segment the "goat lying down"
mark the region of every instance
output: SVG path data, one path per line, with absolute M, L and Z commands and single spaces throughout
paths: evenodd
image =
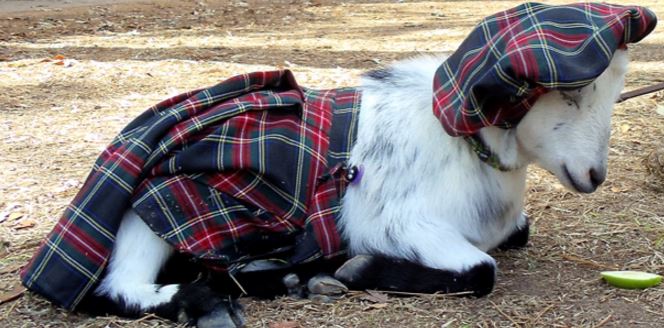
M 359 134 L 351 155 L 350 163 L 361 164 L 364 171 L 361 183 L 349 188 L 344 196 L 340 223 L 351 254 L 359 254 L 344 264 L 335 274 L 338 280 L 355 289 L 370 288 L 419 292 L 448 292 L 471 291 L 476 295 L 485 295 L 493 289 L 496 270 L 495 260 L 486 252 L 495 248 L 516 248 L 524 246 L 528 239 L 528 219 L 523 211 L 527 165 L 533 162 L 554 173 L 562 184 L 574 191 L 591 193 L 604 181 L 606 174 L 611 111 L 622 89 L 628 62 L 627 51 L 617 50 L 608 69 L 588 86 L 569 93 L 549 92 L 541 97 L 513 131 L 489 126 L 481 130 L 480 136 L 505 165 L 515 169 L 505 172 L 495 169 L 481 161 L 463 138 L 454 138 L 440 132 L 440 123 L 432 116 L 430 99 L 432 74 L 444 58 L 422 57 L 396 63 L 388 68 L 365 76 L 362 83 L 363 95 L 358 128 Z M 203 291 L 180 285 L 156 285 L 155 281 L 159 272 L 173 252 L 173 247 L 156 235 L 133 210 L 127 210 L 119 229 L 108 272 L 96 292 L 128 307 L 172 317 L 179 304 L 206 303 L 218 297 L 203 287 Z M 328 279 L 313 279 L 309 289 L 325 289 L 312 284 L 343 286 Z M 185 308 L 184 313 L 190 315 L 198 310 Z
M 611 111 L 622 90 L 628 63 L 625 43 L 638 41 L 654 28 L 654 15 L 643 8 L 633 7 L 626 11 L 638 20 L 645 16 L 642 26 L 631 26 L 639 33 L 614 44 L 602 69 L 589 79 L 572 81 L 564 88 L 535 89 L 537 96 L 512 126 L 507 128 L 487 115 L 488 124 L 477 127 L 473 134 L 464 134 L 462 129 L 473 125 L 467 122 L 456 126 L 445 125 L 444 113 L 435 110 L 449 95 L 436 98 L 444 86 L 431 82 L 440 79 L 441 63 L 448 63 L 452 57 L 422 57 L 405 60 L 363 76 L 356 138 L 344 170 L 348 184 L 342 196 L 338 224 L 350 258 L 339 256 L 302 262 L 294 267 L 265 257 L 251 261 L 232 274 L 213 272 L 204 277 L 197 274 L 202 267 L 182 259 L 165 237 L 156 234 L 154 226 L 129 206 L 120 209 L 123 213 L 108 262 L 100 281 L 76 301 L 81 309 L 97 313 L 117 313 L 130 316 L 151 311 L 164 317 L 206 327 L 234 327 L 244 325 L 241 308 L 234 299 L 238 292 L 262 296 L 284 293 L 324 297 L 344 293 L 348 287 L 356 289 L 372 288 L 419 292 L 468 292 L 480 296 L 490 293 L 495 282 L 496 262 L 487 252 L 491 250 L 524 247 L 528 240 L 528 219 L 523 209 L 527 166 L 535 164 L 553 173 L 564 186 L 576 192 L 591 193 L 606 179 Z M 43 255 L 38 255 L 24 275 L 24 283 L 30 288 L 39 277 L 29 272 L 43 270 Z M 508 12 L 524 10 L 559 8 L 527 3 Z M 547 71 L 551 75 L 566 75 L 560 65 Z M 596 5 L 600 13 L 609 8 L 624 12 L 620 6 Z M 48 296 L 49 285 L 31 288 Z

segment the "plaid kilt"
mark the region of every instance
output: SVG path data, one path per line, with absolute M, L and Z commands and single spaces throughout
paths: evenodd
M 537 3 L 526 3 L 483 19 L 460 46 L 436 72 L 434 80 L 434 93 L 433 110 L 448 134 L 454 136 L 466 136 L 474 134 L 485 126 L 514 127 L 532 106 L 539 96 L 553 89 L 575 89 L 589 84 L 607 68 L 616 49 L 623 48 L 629 43 L 638 42 L 652 31 L 656 24 L 656 15 L 645 7 L 612 5 L 603 3 L 581 3 L 562 6 L 554 6 Z
M 27 266 L 21 272 L 23 285 L 67 309 L 73 309 L 99 280 L 108 261 L 123 213 L 131 206 L 152 229 L 178 251 L 189 254 L 214 268 L 227 269 L 280 248 L 292 264 L 322 257 L 332 257 L 344 251 L 336 225 L 340 199 L 345 187 L 342 163 L 348 159 L 355 136 L 361 92 L 352 88 L 317 91 L 298 87 L 290 71 L 255 72 L 237 76 L 209 88 L 184 93 L 153 106 L 129 124 L 99 157 L 84 185 Z

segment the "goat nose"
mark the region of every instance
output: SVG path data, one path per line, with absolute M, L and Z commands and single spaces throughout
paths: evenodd
M 605 181 L 606 177 L 606 170 L 596 170 L 595 168 L 591 168 L 589 172 L 590 181 L 594 189 L 595 189 Z

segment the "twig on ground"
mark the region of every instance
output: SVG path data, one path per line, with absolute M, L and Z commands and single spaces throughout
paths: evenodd
M 612 318 L 612 314 L 609 314 L 606 318 L 601 321 L 596 325 L 592 328 L 597 328 L 601 327 L 607 323 L 608 323 L 611 318 Z
M 537 314 L 530 323 L 530 326 L 536 327 L 538 325 L 536 325 L 540 318 L 547 312 L 552 308 L 553 308 L 554 304 L 551 304 Z
M 572 261 L 582 265 L 591 266 L 596 268 L 614 270 L 618 269 L 618 266 L 599 263 L 595 261 L 588 259 L 583 258 L 576 255 L 571 254 L 567 253 L 568 254 L 562 254 L 562 258 L 566 260 Z
M 510 316 L 504 312 L 492 301 L 490 301 L 490 302 L 495 309 L 503 316 L 506 318 L 515 325 L 515 326 L 520 328 L 521 326 L 517 321 Z

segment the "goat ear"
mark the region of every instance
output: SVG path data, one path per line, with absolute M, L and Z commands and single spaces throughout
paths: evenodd
M 616 50 L 622 48 L 625 44 L 640 41 L 654 29 L 657 19 L 653 12 L 643 7 L 614 5 L 599 3 L 583 3 L 559 6 L 554 6 L 536 3 L 527 3 L 485 18 L 462 43 L 459 48 L 437 69 L 434 78 L 434 94 L 433 109 L 448 134 L 453 136 L 472 135 L 485 126 L 493 125 L 506 128 L 517 125 L 541 94 L 556 89 L 575 89 L 589 84 L 607 68 Z

